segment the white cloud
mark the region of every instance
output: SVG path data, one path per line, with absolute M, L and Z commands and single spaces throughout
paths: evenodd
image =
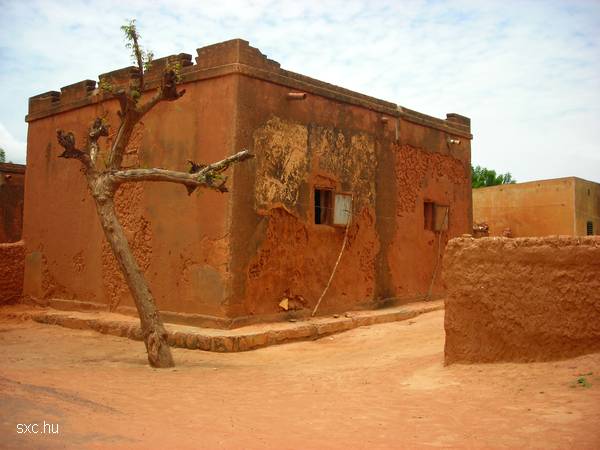
M 600 3 L 582 0 L 477 2 L 466 0 L 440 1 L 340 1 L 304 2 L 281 0 L 215 2 L 191 0 L 157 1 L 48 1 L 4 3 L 0 24 L 0 120 L 17 140 L 25 141 L 26 127 L 22 120 L 27 111 L 27 97 L 87 78 L 96 79 L 98 74 L 130 64 L 119 29 L 126 18 L 137 17 L 144 44 L 159 56 L 182 52 L 195 54 L 195 48 L 235 37 L 245 38 L 270 57 L 280 62 L 284 68 L 440 117 L 451 111 L 471 116 L 473 127 L 473 161 L 500 171 L 511 171 L 519 181 L 573 175 L 600 181 L 597 120 L 600 112 Z
M 5 151 L 6 162 L 11 162 L 15 163 L 24 164 L 25 162 L 25 155 L 26 143 L 15 139 L 2 123 L 0 123 L 0 148 L 4 149 Z

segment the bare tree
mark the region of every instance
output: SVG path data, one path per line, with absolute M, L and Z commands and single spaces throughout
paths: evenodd
M 117 98 L 120 105 L 118 130 L 108 153 L 108 160 L 102 164 L 97 162 L 100 151 L 99 142 L 101 137 L 108 136 L 109 125 L 101 118 L 96 118 L 89 129 L 83 149 L 77 148 L 73 132 L 57 131 L 58 142 L 65 149 L 59 157 L 77 159 L 82 165 L 90 193 L 94 199 L 100 223 L 134 300 L 140 319 L 141 327 L 150 365 L 159 368 L 172 367 L 174 363 L 166 338 L 167 334 L 148 285 L 133 255 L 121 225 L 115 213 L 114 197 L 121 184 L 135 182 L 169 182 L 185 185 L 189 194 L 198 187 L 211 189 L 222 193 L 227 192 L 226 184 L 227 178 L 221 174 L 233 164 L 254 157 L 245 149 L 221 161 L 205 166 L 190 161 L 191 168 L 189 173 L 162 169 L 122 168 L 123 157 L 136 124 L 158 104 L 165 101 L 174 101 L 182 97 L 186 90 L 177 91 L 179 76 L 177 65 L 167 65 L 161 79 L 161 83 L 154 96 L 145 102 L 140 101 L 145 88 L 144 76 L 152 61 L 152 54 L 144 52 L 139 44 L 139 35 L 133 20 L 126 25 L 122 27 L 137 67 L 138 76 L 134 84 L 127 89 L 114 90 L 111 86 L 100 86 Z

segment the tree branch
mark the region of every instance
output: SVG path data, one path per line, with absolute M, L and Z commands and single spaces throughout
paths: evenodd
M 125 150 L 130 140 L 134 128 L 139 119 L 135 110 L 127 109 L 121 117 L 121 123 L 117 132 L 117 134 L 110 151 L 108 161 L 108 169 L 119 169 L 121 166 Z
M 140 94 L 144 91 L 144 68 L 141 48 L 140 48 L 138 40 L 138 35 L 135 29 L 131 36 L 133 43 L 133 48 L 138 68 L 139 72 L 139 90 Z
M 59 145 L 65 149 L 59 156 L 60 157 L 70 159 L 79 159 L 86 168 L 88 168 L 91 166 L 91 162 L 90 158 L 88 154 L 76 148 L 74 134 L 71 132 L 66 133 L 62 130 L 57 130 L 57 137 Z
M 125 90 L 122 89 L 114 93 L 114 96 L 118 99 L 120 106 L 120 111 L 118 111 L 118 115 L 122 122 L 124 120 L 128 110 L 135 109 L 135 103 L 131 97 L 127 94 Z
M 96 159 L 99 152 L 99 148 L 98 143 L 99 138 L 103 136 L 108 136 L 108 128 L 105 124 L 101 117 L 97 117 L 94 122 L 90 128 L 88 135 L 89 139 L 88 144 L 88 151 L 92 164 L 95 164 Z
M 233 164 L 254 158 L 254 155 L 249 152 L 249 151 L 245 149 L 241 151 L 220 161 L 208 165 L 196 172 L 198 175 L 202 175 L 208 173 L 218 174 L 223 172 Z
M 228 192 L 225 185 L 226 177 L 221 177 L 217 180 L 213 177 L 207 176 L 207 174 L 200 176 L 197 174 L 191 174 L 183 172 L 155 168 L 153 169 L 136 169 L 120 170 L 112 173 L 108 176 L 114 181 L 115 185 L 118 185 L 129 182 L 141 182 L 145 181 L 166 182 L 181 184 L 193 190 L 198 187 L 204 187 L 209 188 L 223 192 Z
M 140 119 L 155 106 L 162 101 L 174 101 L 182 97 L 186 93 L 185 89 L 178 92 L 176 88 L 177 82 L 177 75 L 173 69 L 164 72 L 160 88 L 154 97 L 150 100 L 137 108 L 137 111 L 140 116 Z
M 223 160 L 205 167 L 196 172 L 188 173 L 163 169 L 134 169 L 114 171 L 109 174 L 110 177 L 117 185 L 129 182 L 140 182 L 144 181 L 167 182 L 182 184 L 188 187 L 188 193 L 192 193 L 195 188 L 200 187 L 207 188 L 221 192 L 228 192 L 226 185 L 227 177 L 220 176 L 221 173 L 234 163 L 240 162 L 255 157 L 246 150 L 244 150 Z
M 116 94 L 121 106 L 121 111 L 119 115 L 121 119 L 121 123 L 109 154 L 108 167 L 117 171 L 121 166 L 125 150 L 135 126 L 142 118 L 146 114 L 155 106 L 162 101 L 173 101 L 178 99 L 185 94 L 185 90 L 178 92 L 176 88 L 177 80 L 177 75 L 174 70 L 168 70 L 164 72 L 161 86 L 155 96 L 150 100 L 141 106 L 137 106 L 130 96 L 123 92 Z

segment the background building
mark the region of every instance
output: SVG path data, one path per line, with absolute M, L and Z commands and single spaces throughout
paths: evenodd
M 484 222 L 489 226 L 489 236 L 501 236 L 508 228 L 513 237 L 557 235 L 589 235 L 600 234 L 600 184 L 574 177 L 502 185 L 473 189 L 473 217 L 475 224 Z
M 6 163 L 0 163 L 0 243 L 15 242 L 21 239 L 23 219 L 24 185 L 25 185 L 25 165 Z

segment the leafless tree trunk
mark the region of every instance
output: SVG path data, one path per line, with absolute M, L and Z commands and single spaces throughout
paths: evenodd
M 144 89 L 144 71 L 142 53 L 137 42 L 138 35 L 132 22 L 126 33 L 132 34 L 133 50 L 140 74 L 137 90 L 121 91 L 114 94 L 120 101 L 120 126 L 110 150 L 107 167 L 102 169 L 98 168 L 96 162 L 99 152 L 99 138 L 108 135 L 108 125 L 98 117 L 90 127 L 85 148 L 81 150 L 77 148 L 73 133 L 61 130 L 57 132 L 58 143 L 65 149 L 59 157 L 77 159 L 82 164 L 90 192 L 94 199 L 101 226 L 114 254 L 134 300 L 140 319 L 141 327 L 150 365 L 158 368 L 173 367 L 174 363 L 166 338 L 167 334 L 151 292 L 135 258 L 132 253 L 122 227 L 116 215 L 114 207 L 114 196 L 120 185 L 129 182 L 166 182 L 184 184 L 190 193 L 198 187 L 227 192 L 226 184 L 227 178 L 221 175 L 230 165 L 254 157 L 247 151 L 242 151 L 221 161 L 208 165 L 201 165 L 191 162 L 190 173 L 180 172 L 162 169 L 122 169 L 123 157 L 135 125 L 156 105 L 163 101 L 174 101 L 181 97 L 186 91 L 176 91 L 177 75 L 175 70 L 167 67 L 163 76 L 161 86 L 155 96 L 144 104 L 139 104 L 138 100 Z

